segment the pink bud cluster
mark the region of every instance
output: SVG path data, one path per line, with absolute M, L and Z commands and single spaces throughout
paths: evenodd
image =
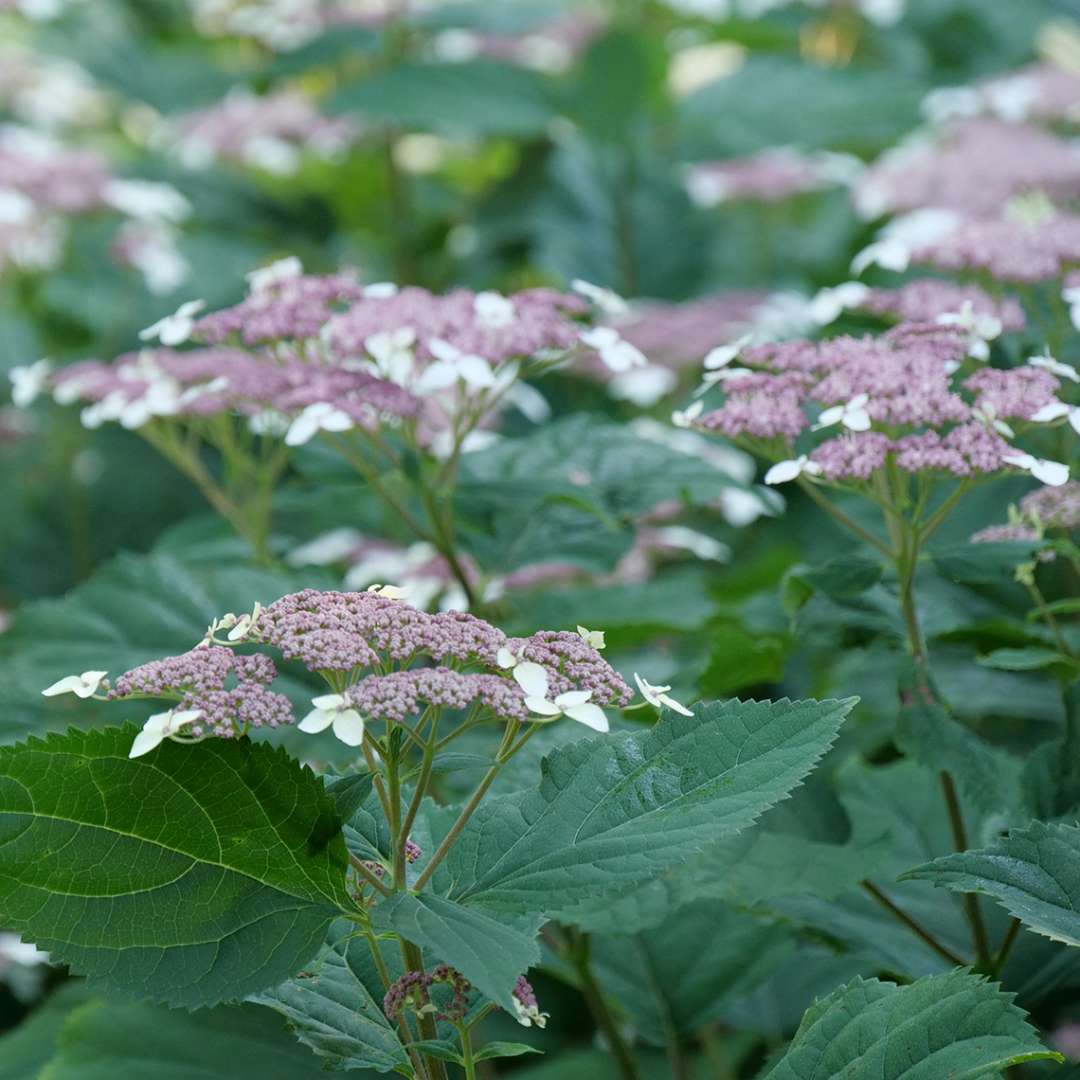
M 185 733 L 197 737 L 208 735 L 235 737 L 248 728 L 263 727 L 273 728 L 294 722 L 291 705 L 285 696 L 269 689 L 277 673 L 274 663 L 265 655 L 238 655 L 231 648 L 212 646 L 193 649 L 186 653 L 143 664 L 119 677 L 107 695 L 112 699 L 148 696 L 175 699 L 179 710 L 200 710 L 202 715 L 185 729 Z
M 854 178 L 857 162 L 832 155 L 809 156 L 791 148 L 777 147 L 747 156 L 696 164 L 687 169 L 686 187 L 691 199 L 700 205 L 711 206 L 728 200 L 753 199 L 768 202 L 778 202 L 799 194 L 815 191 Z
M 1060 381 L 1046 370 L 1027 367 L 1008 370 L 985 368 L 963 375 L 967 341 L 954 328 L 924 323 L 902 323 L 881 337 L 838 337 L 820 342 L 798 340 L 746 348 L 722 384 L 726 399 L 719 408 L 700 417 L 699 426 L 736 438 L 748 436 L 791 443 L 810 428 L 821 411 L 857 401 L 864 419 L 848 431 L 841 422 L 826 428 L 830 435 L 808 455 L 827 479 L 866 479 L 891 459 L 905 471 L 943 470 L 962 476 L 1005 468 L 1004 456 L 1015 452 L 992 425 L 1007 418 L 1028 420 L 1054 397 Z
M 440 1009 L 435 1009 L 434 1014 L 437 1020 L 456 1022 L 464 1018 L 468 1010 L 468 998 L 472 990 L 471 984 L 455 969 L 443 963 L 432 968 L 430 972 L 414 971 L 407 972 L 392 983 L 384 996 L 383 1011 L 390 1020 L 395 1021 L 404 1009 L 416 1012 L 427 1011 L 432 1004 L 430 989 L 433 985 L 447 985 L 451 993 L 451 1000 Z
M 394 672 L 387 675 L 369 675 L 349 691 L 349 697 L 361 713 L 373 719 L 401 722 L 422 712 L 424 705 L 464 710 L 475 702 L 485 707 L 492 716 L 505 720 L 525 721 L 529 717 L 523 694 L 515 682 L 500 675 L 457 672 L 445 667 L 434 667 Z
M 975 316 L 989 316 L 999 319 L 1005 332 L 1021 331 L 1025 325 L 1025 314 L 1019 302 L 1014 298 L 995 299 L 979 287 L 937 278 L 924 278 L 910 281 L 896 288 L 873 288 L 855 308 L 878 316 L 894 318 L 901 322 L 932 323 L 942 316 L 961 312 L 968 304 Z
M 1044 487 L 1033 490 L 1022 498 L 1019 505 L 1021 512 L 1030 519 L 1037 520 L 1042 526 L 1059 528 L 1070 530 L 1080 527 L 1080 482 L 1071 481 L 1058 487 Z
M 853 190 L 856 204 L 869 217 L 930 207 L 952 209 L 968 216 L 996 215 L 1011 198 L 1034 190 L 1043 193 L 1054 201 L 1068 201 L 1080 195 L 1080 154 L 1071 142 L 1035 127 L 983 118 L 956 125 L 943 134 L 889 151 L 867 171 Z

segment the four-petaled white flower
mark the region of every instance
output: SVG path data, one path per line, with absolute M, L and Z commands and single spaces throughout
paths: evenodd
M 256 602 L 252 612 L 238 617 L 226 636 L 229 642 L 234 642 L 244 639 L 256 631 L 258 621 L 263 611 L 261 603 Z
M 419 394 L 426 394 L 445 389 L 456 384 L 459 380 L 472 390 L 491 388 L 496 382 L 490 362 L 480 356 L 464 353 L 451 344 L 438 338 L 433 338 L 427 344 L 435 360 L 427 366 L 417 380 L 413 389 Z
M 609 729 L 608 719 L 600 707 L 590 702 L 592 690 L 568 691 L 558 695 L 552 700 L 548 700 L 549 684 L 547 672 L 540 664 L 529 661 L 518 661 L 512 668 L 513 677 L 525 693 L 525 703 L 530 712 L 538 716 L 553 718 L 564 715 L 598 732 L 606 733 Z
M 1028 453 L 1016 452 L 1018 453 L 1003 456 L 1002 461 L 1028 472 L 1034 477 L 1049 486 L 1060 486 L 1066 483 L 1069 477 L 1069 469 L 1066 464 L 1037 458 Z
M 605 366 L 610 370 L 617 373 L 625 372 L 637 367 L 647 366 L 648 360 L 635 346 L 621 337 L 616 330 L 610 327 L 603 326 L 589 329 L 580 333 L 579 338 L 583 344 L 596 350 Z
M 648 703 L 658 709 L 665 706 L 685 716 L 693 716 L 693 712 L 669 696 L 670 686 L 652 685 L 635 672 L 634 679 L 642 695 Z
M 171 709 L 165 712 L 152 715 L 145 722 L 143 728 L 136 737 L 129 752 L 129 759 L 142 756 L 159 746 L 164 740 L 173 736 L 184 727 L 202 716 L 202 709 L 180 710 Z
M 80 698 L 88 698 L 94 695 L 107 674 L 107 671 L 86 671 L 79 675 L 72 675 L 64 677 L 40 692 L 45 696 L 54 696 L 66 693 L 73 693 Z
M 8 373 L 12 386 L 12 403 L 19 408 L 27 408 L 46 387 L 52 367 L 47 359 L 41 359 L 30 365 L 12 367 Z
M 993 315 L 975 313 L 971 300 L 966 300 L 958 312 L 948 312 L 938 315 L 936 321 L 939 325 L 956 328 L 965 332 L 967 336 L 967 351 L 970 356 L 981 361 L 988 360 L 990 353 L 989 342 L 1000 336 L 1003 328 L 1001 320 Z
M 582 279 L 574 279 L 571 283 L 572 290 L 590 301 L 606 315 L 615 317 L 628 315 L 630 309 L 628 303 L 619 294 L 608 288 L 596 285 Z
M 165 317 L 139 332 L 139 338 L 144 341 L 158 339 L 163 346 L 171 347 L 184 343 L 189 339 L 194 328 L 195 317 L 205 306 L 205 301 L 199 299 L 184 303 L 172 314 Z
M 406 590 L 401 587 L 389 584 L 373 583 L 367 587 L 367 592 L 373 593 L 383 598 L 394 600 L 401 600 L 406 594 Z
M 494 291 L 485 291 L 477 294 L 474 299 L 474 313 L 478 322 L 487 328 L 496 329 L 506 326 L 513 322 L 516 312 L 515 306 L 512 300 Z
M 704 401 L 699 398 L 693 402 L 684 410 L 679 410 L 673 411 L 671 418 L 672 424 L 676 427 L 685 429 L 691 427 L 701 414 L 704 408 Z
M 1061 401 L 1054 401 L 1041 408 L 1032 415 L 1031 419 L 1036 422 L 1051 422 L 1063 418 L 1067 418 L 1069 423 L 1078 434 L 1080 434 L 1080 407 L 1071 406 Z
M 287 446 L 298 446 L 307 442 L 321 430 L 332 432 L 341 432 L 351 429 L 354 425 L 353 419 L 345 412 L 326 402 L 317 402 L 305 407 L 290 425 L 284 439 Z
M 364 720 L 347 696 L 342 694 L 329 694 L 312 698 L 313 709 L 298 725 L 299 730 L 306 733 L 319 733 L 331 727 L 335 737 L 347 745 L 353 747 L 361 745 L 364 733 Z
M 869 287 L 860 282 L 850 281 L 831 288 L 824 288 L 818 291 L 810 302 L 807 309 L 810 318 L 819 325 L 824 326 L 833 322 L 846 310 L 860 305 L 866 298 L 870 291 Z
M 413 350 L 416 340 L 414 328 L 405 326 L 388 331 L 381 331 L 365 339 L 364 346 L 372 361 L 375 373 L 401 386 L 406 386 L 412 375 L 415 360 Z
M 1074 366 L 1057 360 L 1047 350 L 1044 354 L 1028 357 L 1027 366 L 1043 369 L 1058 377 L 1062 377 L 1075 382 L 1080 382 L 1080 374 Z
M 869 398 L 866 393 L 855 396 L 845 404 L 833 406 L 822 411 L 812 430 L 820 430 L 840 423 L 851 431 L 860 432 L 870 430 L 871 420 L 866 408 Z
M 804 454 L 796 458 L 779 462 L 772 466 L 767 472 L 764 478 L 765 485 L 773 485 L 793 481 L 803 474 L 814 476 L 821 475 L 822 467 L 817 463 L 811 460 Z
M 1013 438 L 1015 433 L 1009 424 L 998 418 L 996 408 L 992 402 L 986 402 L 983 406 L 972 407 L 973 417 L 988 428 L 993 430 L 1007 438 Z
M 579 636 L 591 647 L 597 650 L 602 650 L 606 647 L 605 636 L 605 632 L 601 630 L 589 630 L 579 624 L 576 629 Z
M 252 271 L 245 275 L 249 288 L 252 293 L 261 291 L 281 284 L 286 281 L 300 276 L 303 272 L 303 267 L 300 259 L 295 256 L 289 256 Z

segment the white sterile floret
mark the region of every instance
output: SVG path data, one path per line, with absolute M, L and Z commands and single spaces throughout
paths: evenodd
M 390 584 L 374 583 L 369 585 L 366 591 L 377 595 L 385 599 L 398 600 L 403 599 L 406 594 L 405 588 Z
M 869 399 L 868 394 L 858 394 L 845 404 L 834 406 L 823 410 L 812 430 L 821 430 L 839 424 L 855 432 L 861 432 L 869 430 L 872 421 L 866 409 Z
M 663 686 L 651 684 L 635 672 L 634 679 L 642 695 L 648 703 L 658 709 L 665 706 L 685 716 L 693 716 L 693 712 L 669 696 L 671 686 L 667 685 Z
M 821 475 L 822 467 L 817 463 L 811 460 L 804 454 L 796 458 L 779 462 L 772 466 L 767 472 L 764 478 L 764 484 L 771 485 L 788 482 L 796 479 L 804 474 L 814 476 Z
M 509 325 L 514 319 L 516 312 L 515 306 L 512 300 L 496 292 L 491 291 L 479 292 L 475 297 L 473 305 L 476 318 L 481 325 L 491 329 L 496 329 Z
M 485 389 L 494 386 L 495 380 L 489 361 L 480 356 L 464 353 L 451 344 L 441 339 L 433 338 L 428 343 L 429 350 L 435 358 L 423 371 L 413 386 L 415 392 L 422 395 L 446 389 L 461 381 L 471 390 Z
M 347 745 L 353 747 L 361 745 L 364 733 L 364 719 L 355 708 L 349 698 L 341 694 L 320 695 L 312 699 L 313 710 L 298 724 L 299 730 L 306 733 L 319 733 L 331 727 L 335 737 Z
M 591 302 L 605 314 L 611 317 L 626 316 L 630 311 L 629 303 L 618 294 L 609 288 L 596 285 L 582 279 L 574 279 L 571 283 L 571 289 Z
M 1076 432 L 1080 435 L 1080 407 L 1071 406 L 1063 402 L 1056 400 L 1045 405 L 1033 414 L 1031 419 L 1036 422 L 1052 422 L 1066 417 L 1068 422 Z
M 1074 366 L 1057 360 L 1047 351 L 1043 354 L 1027 358 L 1027 366 L 1043 369 L 1058 377 L 1065 378 L 1074 382 L 1080 382 L 1080 374 Z
M 819 325 L 824 326 L 833 322 L 846 310 L 860 305 L 866 298 L 870 291 L 867 285 L 860 282 L 846 282 L 834 287 L 821 289 L 811 300 L 808 307 L 810 318 Z
M 977 360 L 986 361 L 990 356 L 989 342 L 1002 334 L 1002 322 L 996 316 L 976 313 L 970 300 L 963 303 L 960 311 L 943 313 L 937 316 L 936 322 L 940 325 L 958 328 L 966 333 L 968 354 Z
M 576 628 L 579 636 L 591 647 L 597 650 L 602 650 L 606 647 L 605 636 L 605 632 L 601 630 L 590 630 L 578 624 Z
M 525 693 L 525 705 L 535 716 L 553 718 L 564 715 L 598 732 L 605 733 L 609 730 L 608 719 L 600 707 L 590 702 L 592 690 L 570 691 L 558 695 L 552 700 L 548 700 L 549 684 L 547 672 L 541 665 L 530 661 L 515 662 L 512 671 L 513 677 Z
M 412 375 L 415 361 L 414 350 L 416 339 L 415 329 L 409 327 L 399 327 L 390 331 L 382 331 L 365 338 L 364 346 L 371 359 L 371 366 L 374 373 L 401 386 L 407 385 Z
M 699 418 L 703 411 L 704 407 L 704 401 L 700 399 L 693 401 L 685 410 L 676 410 L 672 412 L 671 417 L 672 424 L 676 427 L 685 429 L 691 427 L 695 421 Z
M 184 303 L 172 314 L 164 317 L 141 331 L 138 336 L 144 341 L 156 339 L 164 346 L 171 347 L 184 343 L 189 339 L 194 328 L 195 317 L 205 306 L 205 301 L 199 299 Z
M 996 408 L 991 402 L 987 402 L 982 406 L 977 406 L 972 408 L 973 417 L 988 428 L 1007 438 L 1013 438 L 1015 433 L 1009 424 L 998 417 Z
M 300 276 L 303 272 L 303 267 L 300 259 L 295 256 L 289 256 L 252 271 L 245 275 L 251 293 L 255 293 L 279 285 L 284 282 Z
M 175 735 L 184 727 L 202 716 L 202 709 L 178 710 L 171 709 L 165 712 L 152 715 L 145 722 L 143 728 L 136 737 L 129 752 L 129 758 L 135 758 L 145 755 L 157 747 L 166 739 Z
M 305 407 L 290 425 L 284 439 L 286 445 L 297 446 L 306 443 L 320 431 L 341 432 L 351 429 L 354 425 L 352 418 L 345 412 L 326 402 L 317 402 Z
M 12 403 L 19 408 L 28 407 L 46 387 L 51 370 L 49 360 L 41 359 L 30 365 L 12 367 L 8 373 L 12 386 Z
M 1069 469 L 1066 464 L 1037 458 L 1027 453 L 1018 452 L 1013 454 L 1003 456 L 1002 461 L 1029 473 L 1035 478 L 1049 486 L 1061 486 L 1069 480 Z
M 227 641 L 235 642 L 250 636 L 256 632 L 258 621 L 262 613 L 262 605 L 257 601 L 251 613 L 240 616 L 227 634 Z
M 101 683 L 107 675 L 107 671 L 86 671 L 78 675 L 72 675 L 62 678 L 40 692 L 45 696 L 54 696 L 66 693 L 73 693 L 80 698 L 88 698 L 96 694 Z
M 387 281 L 388 282 L 378 282 L 369 284 L 363 287 L 362 293 L 365 298 L 376 299 L 386 299 L 391 298 L 397 295 L 399 288 L 396 283 Z
M 610 327 L 602 326 L 583 331 L 579 335 L 581 342 L 597 352 L 601 360 L 608 369 L 616 373 L 626 372 L 636 367 L 648 366 L 648 360 L 641 351 L 620 336 L 616 330 Z

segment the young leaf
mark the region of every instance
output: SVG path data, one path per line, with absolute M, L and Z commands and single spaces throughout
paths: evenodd
M 239 998 L 290 976 L 317 952 L 329 921 L 351 903 L 345 889 L 346 851 L 334 805 L 318 779 L 279 750 L 245 740 L 208 739 L 196 745 L 166 744 L 136 761 L 127 758 L 136 727 L 55 735 L 0 749 L 0 907 L 7 925 L 52 953 L 55 959 L 121 995 L 197 1008 Z
M 379 903 L 372 914 L 376 928 L 392 930 L 457 969 L 483 994 L 509 1011 L 513 1010 L 512 990 L 518 977 L 540 960 L 540 953 L 534 939 L 542 922 L 540 918 L 523 920 L 521 925 L 510 925 L 505 915 L 499 922 L 485 913 L 433 894 L 400 893 Z
M 652 730 L 585 740 L 559 749 L 542 762 L 543 781 L 537 790 L 493 798 L 480 806 L 435 875 L 435 890 L 461 903 L 497 911 L 541 913 L 553 918 L 572 911 L 583 899 L 615 893 L 652 877 L 712 840 L 738 833 L 797 786 L 831 744 L 854 701 L 775 701 L 698 704 L 692 717 L 668 715 Z
M 489 1060 L 502 1057 L 515 1057 L 530 1054 L 543 1053 L 539 1049 L 525 1044 L 502 1041 L 494 1041 L 487 1044 L 473 1055 L 475 1061 Z
M 947 855 L 907 872 L 905 878 L 924 879 L 954 891 L 983 893 L 993 897 L 1030 929 L 1053 940 L 1076 946 L 1080 944 L 1080 826 L 1034 822 L 1026 828 L 1012 830 L 1009 835 L 984 848 Z
M 284 1014 L 297 1038 L 333 1067 L 349 1070 L 365 1068 L 383 1072 L 407 1070 L 409 1060 L 395 1029 L 382 1010 L 384 988 L 365 939 L 356 935 L 354 925 L 343 919 L 332 923 L 323 948 L 304 970 L 279 985 L 252 996 L 250 1000 Z M 396 944 L 385 943 L 384 958 L 393 978 L 401 974 Z
M 1043 1048 L 1023 1012 L 1012 1004 L 1012 997 L 981 978 L 959 969 L 902 986 L 858 978 L 809 1008 L 785 1055 L 761 1080 L 822 1080 L 841 1076 L 855 1080 L 942 1080 L 968 1080 L 997 1075 L 1001 1069 L 1020 1062 L 1044 1059 L 1062 1061 L 1061 1055 Z

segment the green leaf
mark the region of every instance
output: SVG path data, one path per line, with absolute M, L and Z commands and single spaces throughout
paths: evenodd
M 457 1064 L 463 1064 L 464 1059 L 451 1043 L 438 1040 L 420 1040 L 407 1044 L 413 1049 L 432 1057 Z
M 152 1076 L 157 1080 L 235 1080 L 240 1075 L 272 1080 L 326 1080 L 319 1060 L 292 1039 L 280 1018 L 269 1011 L 253 1005 L 221 1007 L 192 1013 L 150 1005 L 97 1001 L 75 1011 L 60 1036 L 57 1054 L 40 1074 L 40 1080 L 122 1080 Z M 352 1074 L 360 1080 L 365 1074 Z
M 518 977 L 539 961 L 540 953 L 535 938 L 542 919 L 528 920 L 521 926 L 507 925 L 507 920 L 497 921 L 485 913 L 433 894 L 400 893 L 391 898 L 380 901 L 373 913 L 373 924 L 379 929 L 392 930 L 457 969 L 481 992 L 507 1010 L 513 1011 L 512 991 Z
M 326 790 L 334 800 L 339 818 L 344 822 L 349 822 L 370 797 L 373 789 L 374 777 L 372 773 L 358 773 L 326 780 Z
M 661 1047 L 698 1030 L 717 1018 L 726 1002 L 751 991 L 790 955 L 794 942 L 790 930 L 733 910 L 716 901 L 701 901 L 682 909 L 665 924 L 645 934 L 630 936 L 601 936 L 592 938 L 592 955 L 600 981 L 614 1000 L 627 1010 L 643 1040 Z
M 542 913 L 552 918 L 571 913 L 586 898 L 614 893 L 648 879 L 700 849 L 704 843 L 742 831 L 801 782 L 833 740 L 854 701 L 784 701 L 771 702 L 732 701 L 697 705 L 693 717 L 666 714 L 655 728 L 642 732 L 587 739 L 554 751 L 542 764 L 543 781 L 537 790 L 493 798 L 482 803 L 435 874 L 435 890 L 459 902 L 493 911 Z
M 820 592 L 833 599 L 849 599 L 860 595 L 879 583 L 883 574 L 883 566 L 880 560 L 850 555 L 830 560 L 816 568 L 793 567 L 784 578 L 785 606 L 791 612 L 801 607 L 814 592 Z
M 846 1080 L 971 1080 L 994 1075 L 1011 1064 L 1042 1059 L 1063 1061 L 1061 1055 L 1043 1048 L 1023 1012 L 1012 1004 L 1012 997 L 980 977 L 958 970 L 903 986 L 858 978 L 810 1007 L 784 1056 L 761 1080 L 813 1080 L 842 1077 Z
M 475 1061 L 489 1060 L 502 1057 L 516 1057 L 528 1054 L 538 1054 L 544 1052 L 536 1048 L 525 1044 L 502 1041 L 494 1041 L 487 1044 L 473 1055 Z
M 1028 928 L 1053 940 L 1076 946 L 1080 944 L 1080 826 L 1034 822 L 1026 828 L 1012 830 L 1007 836 L 984 848 L 947 855 L 908 871 L 904 878 L 925 880 L 957 892 L 975 892 L 992 896 Z
M 1063 655 L 1057 649 L 1035 646 L 1015 648 L 999 648 L 978 657 L 977 662 L 983 666 L 1002 670 L 1015 671 L 1038 670 L 1058 664 L 1069 664 L 1071 659 Z
M 118 994 L 195 1007 L 240 998 L 291 975 L 317 952 L 329 921 L 351 903 L 345 889 L 346 853 L 335 808 L 318 779 L 279 750 L 245 740 L 209 739 L 192 746 L 167 742 L 142 759 L 127 758 L 136 727 L 51 736 L 0 749 L 0 907 L 7 925 L 53 954 L 54 958 Z
M 1031 560 L 1040 545 L 1033 541 L 998 541 L 982 543 L 969 543 L 946 548 L 935 552 L 932 556 L 932 560 L 938 570 L 946 579 L 969 585 L 988 585 L 1015 581 L 1016 566 Z
M 303 971 L 277 986 L 254 995 L 250 1000 L 284 1014 L 298 1040 L 327 1060 L 327 1065 L 348 1070 L 367 1068 L 383 1072 L 407 1070 L 409 1060 L 394 1028 L 382 1010 L 383 986 L 366 940 L 356 934 L 354 925 L 342 918 L 332 924 L 322 949 Z M 401 973 L 397 945 L 387 942 L 382 950 L 392 978 Z
M 343 89 L 330 102 L 332 110 L 358 113 L 366 120 L 380 120 L 395 126 L 452 135 L 500 135 L 535 136 L 543 133 L 555 113 L 548 80 L 533 71 L 490 60 L 478 59 L 458 63 L 406 62 Z
M 70 1014 L 90 999 L 90 992 L 81 981 L 73 980 L 57 989 L 25 1019 L 16 1027 L 0 1037 L 0 1080 L 23 1080 L 39 1076 L 40 1071 L 54 1055 L 57 1041 Z

